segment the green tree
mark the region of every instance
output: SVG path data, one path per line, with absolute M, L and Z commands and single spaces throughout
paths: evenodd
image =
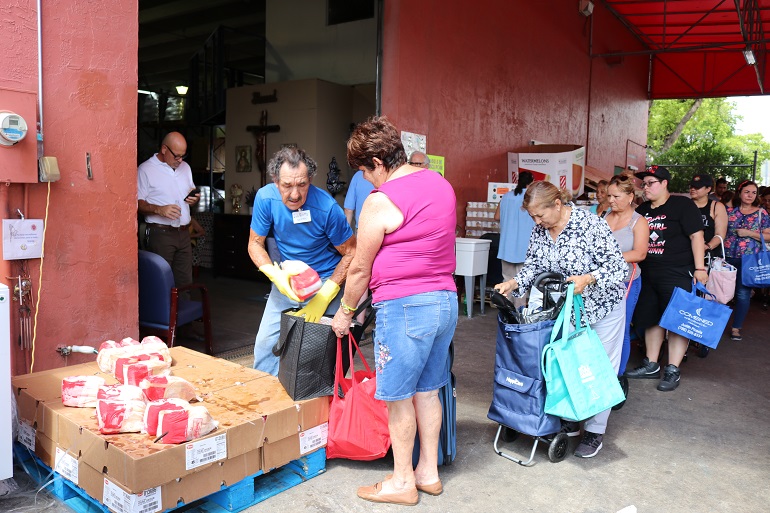
M 672 180 L 669 189 L 674 192 L 686 192 L 691 178 L 695 173 L 708 173 L 715 178 L 724 176 L 732 186 L 751 176 L 752 167 L 726 167 L 730 165 L 753 165 L 754 151 L 758 152 L 758 164 L 770 158 L 770 145 L 760 134 L 738 135 L 734 129 L 741 118 L 735 111 L 735 104 L 727 98 L 707 98 L 680 100 L 656 100 L 651 103 L 648 118 L 648 147 L 647 156 L 648 164 L 671 165 Z

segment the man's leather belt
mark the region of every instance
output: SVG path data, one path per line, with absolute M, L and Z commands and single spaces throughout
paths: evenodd
M 189 229 L 189 224 L 177 227 L 169 225 L 154 223 L 146 223 L 148 226 L 162 230 L 169 231 L 184 231 Z

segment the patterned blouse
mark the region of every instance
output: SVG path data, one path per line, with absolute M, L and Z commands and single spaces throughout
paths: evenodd
M 738 229 L 746 229 L 754 231 L 758 231 L 761 221 L 761 229 L 764 230 L 770 227 L 770 215 L 762 208 L 751 214 L 747 215 L 741 214 L 740 207 L 728 208 L 728 224 L 726 236 L 724 243 L 726 256 L 732 258 L 740 258 L 744 255 L 758 253 L 760 250 L 760 241 L 754 239 L 750 237 L 740 237 L 736 234 Z
M 628 271 L 628 267 L 617 242 L 605 220 L 576 207 L 572 203 L 568 203 L 572 210 L 566 226 L 554 242 L 548 230 L 539 225 L 533 229 L 524 266 L 515 278 L 519 286 L 513 295 L 519 297 L 523 296 L 533 283 L 538 275 L 545 272 L 558 272 L 566 277 L 592 273 L 597 283 L 586 287 L 582 294 L 584 300 L 587 322 L 592 325 L 604 318 L 624 299 L 624 289 L 623 282 Z

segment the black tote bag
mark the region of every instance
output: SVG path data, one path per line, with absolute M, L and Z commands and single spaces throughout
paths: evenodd
M 282 311 L 279 340 L 273 348 L 273 354 L 280 357 L 278 377 L 289 396 L 294 400 L 302 400 L 322 396 L 329 396 L 333 394 L 335 375 L 337 337 L 329 325 L 307 322 L 303 318 L 290 314 L 293 310 Z

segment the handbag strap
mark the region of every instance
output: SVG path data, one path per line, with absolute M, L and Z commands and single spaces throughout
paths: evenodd
M 582 316 L 585 309 L 583 300 L 582 295 L 578 294 L 574 296 L 574 304 L 575 318 L 576 320 L 575 325 L 576 329 L 580 329 L 582 326 Z
M 631 276 L 629 280 L 628 285 L 626 289 L 625 298 L 627 298 L 629 294 L 632 283 L 634 279 L 635 274 L 636 274 L 637 263 L 633 262 L 635 263 L 632 263 L 632 269 Z
M 288 321 L 290 325 L 285 337 L 278 336 L 280 337 L 271 350 L 274 356 L 280 357 L 283 352 L 285 347 L 286 341 L 290 339 L 293 331 L 299 321 L 303 323 L 305 321 L 294 316 L 286 316 L 289 317 Z M 304 329 L 304 323 L 303 326 Z
M 712 293 L 703 285 L 696 280 L 691 290 L 691 296 L 697 296 L 697 292 L 701 292 L 704 296 L 707 299 L 711 298 L 712 301 L 717 301 L 716 296 Z
M 574 283 L 569 283 L 567 287 L 567 295 L 564 304 L 561 309 L 555 322 L 554 327 L 551 333 L 550 343 L 553 343 L 556 339 L 560 331 L 561 331 L 563 339 L 569 335 L 569 324 L 572 314 L 574 299 Z
M 353 377 L 351 387 L 355 388 L 357 385 L 357 381 L 354 376 L 355 372 L 353 348 L 355 346 L 357 354 L 361 360 L 367 373 L 371 373 L 370 367 L 362 354 L 358 345 L 352 333 L 348 333 L 348 354 L 350 365 L 351 374 Z M 343 377 L 342 350 L 342 341 L 341 337 L 337 337 L 337 349 L 335 375 L 335 386 L 334 384 L 335 395 L 339 395 L 341 391 L 339 386 L 340 381 Z

